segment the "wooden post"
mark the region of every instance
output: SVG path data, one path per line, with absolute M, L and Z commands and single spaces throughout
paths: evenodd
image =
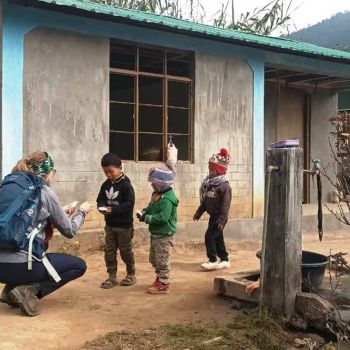
M 271 171 L 269 187 L 267 182 L 270 176 L 266 176 L 265 189 L 270 187 L 269 194 L 265 192 L 269 203 L 266 203 L 265 220 L 265 239 L 263 243 L 263 250 L 261 260 L 261 306 L 288 317 L 294 314 L 296 294 L 301 291 L 301 269 L 302 247 L 302 193 L 303 150 L 299 148 L 268 149 L 266 156 L 266 168 L 271 169 L 273 165 L 279 169 Z

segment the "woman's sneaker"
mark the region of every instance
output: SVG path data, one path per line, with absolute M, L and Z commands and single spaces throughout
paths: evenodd
M 219 264 L 216 260 L 216 262 L 209 262 L 211 261 L 207 262 L 201 264 L 201 268 L 205 270 L 215 270 L 219 269 Z
M 229 268 L 231 267 L 230 262 L 231 261 L 222 261 L 218 264 L 218 268 L 220 269 Z

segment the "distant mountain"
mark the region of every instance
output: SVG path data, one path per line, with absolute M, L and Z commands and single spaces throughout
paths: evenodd
M 321 46 L 330 48 L 334 48 L 350 52 L 350 12 L 346 11 L 348 12 L 339 13 L 330 18 L 311 26 L 292 33 L 286 37 L 296 40 L 315 44 Z

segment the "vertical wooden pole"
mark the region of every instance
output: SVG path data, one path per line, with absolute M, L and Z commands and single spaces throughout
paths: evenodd
M 271 172 L 270 180 L 269 203 L 267 203 L 266 219 L 266 236 L 263 245 L 261 272 L 262 279 L 261 294 L 261 306 L 288 317 L 294 313 L 296 295 L 301 289 L 301 268 L 302 246 L 302 198 L 303 190 L 302 186 L 303 152 L 301 148 L 268 149 L 266 157 L 266 167 L 277 166 L 278 170 Z M 265 188 L 269 187 L 266 182 Z

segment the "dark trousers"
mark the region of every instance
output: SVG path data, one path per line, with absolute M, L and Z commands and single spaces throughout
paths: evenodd
M 132 239 L 133 229 L 131 228 L 127 229 L 114 227 L 106 226 L 105 230 L 106 234 L 105 241 L 106 241 L 105 252 L 105 261 L 107 269 L 107 273 L 114 278 L 116 277 L 118 264 L 117 259 L 117 252 L 119 248 L 121 258 L 125 264 L 128 275 L 135 275 L 135 261 L 134 254 L 132 248 Z
M 38 283 L 40 286 L 40 291 L 37 297 L 42 298 L 60 288 L 67 283 L 82 276 L 85 272 L 87 267 L 83 259 L 78 257 L 65 254 L 55 253 L 50 253 L 46 255 L 49 260 L 61 278 L 60 282 L 56 283 L 48 273 L 42 262 L 34 261 L 32 270 L 28 270 L 28 263 L 0 263 L 0 282 L 8 285 L 11 287 L 15 287 L 19 285 Z
M 209 223 L 208 228 L 205 235 L 205 241 L 207 256 L 210 262 L 216 262 L 218 256 L 221 261 L 228 261 L 228 254 L 226 250 L 225 244 L 224 242 L 223 231 L 219 229 L 217 223 Z

